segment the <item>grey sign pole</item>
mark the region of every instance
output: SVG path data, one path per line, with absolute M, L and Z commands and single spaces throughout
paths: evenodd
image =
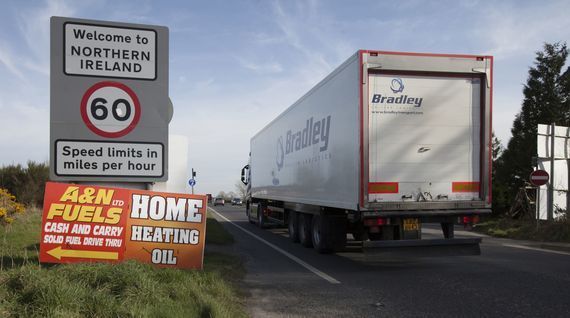
M 173 112 L 168 94 L 168 59 L 169 33 L 167 27 L 58 17 L 51 17 L 50 114 L 50 179 L 57 181 L 71 181 L 107 183 L 137 183 L 144 184 L 168 180 L 168 126 Z
M 547 209 L 547 220 L 553 220 L 554 196 L 554 177 L 555 149 L 554 150 L 555 144 L 555 123 L 553 122 L 550 127 L 551 131 L 550 148 L 550 180 L 548 186 L 547 200 L 548 204 Z

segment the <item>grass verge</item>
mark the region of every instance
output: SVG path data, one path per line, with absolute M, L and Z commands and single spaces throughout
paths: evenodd
M 41 224 L 41 213 L 37 211 L 22 216 L 8 228 L 0 228 L 0 255 L 2 259 L 0 274 L 0 317 L 246 317 L 236 285 L 245 273 L 239 258 L 219 253 L 206 253 L 203 271 L 168 269 L 159 269 L 147 264 L 130 261 L 118 264 L 89 263 L 45 266 L 38 263 L 38 246 Z M 211 233 L 211 227 L 214 222 L 208 222 L 207 236 Z
M 227 245 L 232 244 L 234 241 L 233 236 L 223 228 L 221 224 L 215 219 L 210 211 L 208 211 L 207 216 L 207 225 L 206 244 L 210 244 Z
M 550 221 L 552 222 L 542 221 L 539 223 L 538 228 L 535 220 L 515 220 L 507 218 L 494 218 L 478 224 L 474 228 L 475 231 L 496 237 L 507 238 L 545 242 L 563 242 L 570 243 L 570 220 Z

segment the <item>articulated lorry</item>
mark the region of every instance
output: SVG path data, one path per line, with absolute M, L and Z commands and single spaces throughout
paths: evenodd
M 251 140 L 249 163 L 242 170 L 242 181 L 247 185 L 246 212 L 251 223 L 257 223 L 261 228 L 273 222 L 288 227 L 291 240 L 325 253 L 344 249 L 350 233 L 354 240 L 348 244 L 361 246 L 364 251 L 393 252 L 434 255 L 480 255 L 480 238 L 454 238 L 454 224 L 472 225 L 480 216 L 491 212 L 491 153 L 492 70 L 493 60 L 491 56 L 406 53 L 360 50 L 255 135 Z M 426 223 L 436 223 L 443 233 L 438 238 L 422 239 L 422 225 Z

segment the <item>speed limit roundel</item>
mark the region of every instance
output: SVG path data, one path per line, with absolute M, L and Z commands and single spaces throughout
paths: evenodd
M 119 82 L 106 81 L 97 83 L 89 88 L 85 93 L 81 101 L 81 115 L 83 120 L 89 129 L 100 136 L 110 138 L 115 138 L 123 136 L 127 134 L 135 128 L 139 121 L 141 114 L 141 109 L 139 101 L 135 93 L 127 86 Z

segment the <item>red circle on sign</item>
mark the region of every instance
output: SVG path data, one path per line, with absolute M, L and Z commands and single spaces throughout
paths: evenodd
M 530 175 L 530 182 L 535 186 L 541 186 L 545 184 L 549 181 L 549 173 L 543 170 L 534 170 Z
M 139 100 L 134 91 L 122 83 L 109 81 L 103 81 L 95 84 L 88 89 L 83 96 L 81 101 L 80 108 L 82 118 L 87 127 L 93 132 L 100 136 L 110 138 L 115 138 L 123 136 L 127 134 L 133 130 L 139 122 L 141 114 L 141 109 Z M 132 100 L 135 111 L 132 119 L 128 126 L 118 131 L 109 132 L 101 129 L 94 123 L 93 123 L 87 112 L 88 102 L 94 93 L 105 87 L 112 87 L 120 90 L 127 94 L 130 98 Z M 107 109 L 107 114 L 110 112 Z

